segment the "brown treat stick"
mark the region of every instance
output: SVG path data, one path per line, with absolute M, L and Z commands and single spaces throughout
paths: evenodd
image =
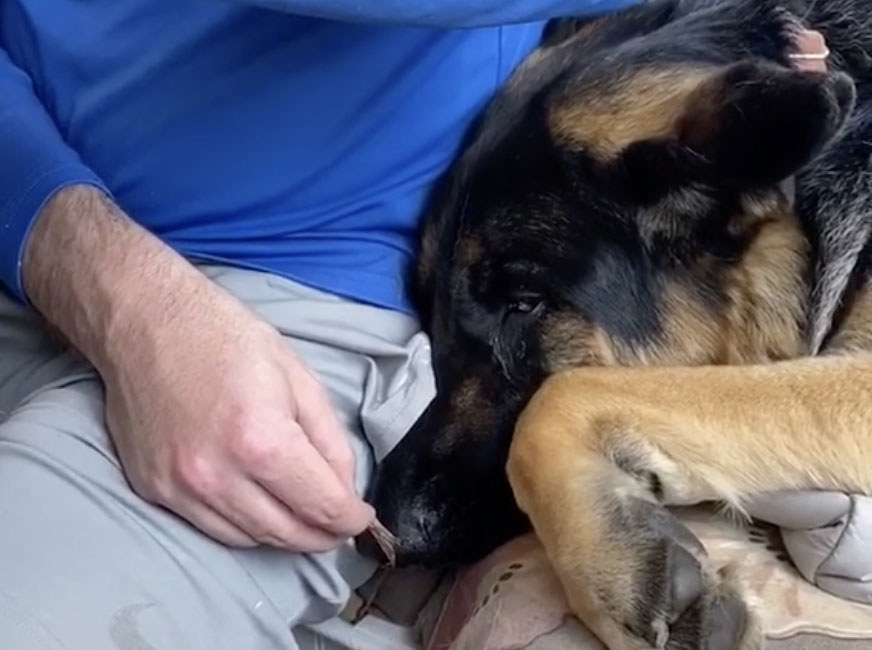
M 378 519 L 375 519 L 368 529 L 371 534 L 388 560 L 388 567 L 394 567 L 396 563 L 396 547 L 398 540 Z

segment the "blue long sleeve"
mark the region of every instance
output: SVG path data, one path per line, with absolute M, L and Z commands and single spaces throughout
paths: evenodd
M 637 4 L 638 0 L 236 0 L 295 14 L 332 20 L 375 24 L 451 28 L 483 27 L 541 21 L 560 16 L 579 16 L 605 12 Z
M 221 0 L 186 2 L 176 0 L 3 0 L 0 4 L 0 285 L 24 300 L 19 270 L 28 232 L 39 209 L 60 187 L 82 183 L 103 186 L 132 218 L 189 259 L 246 267 L 281 275 L 330 292 L 391 309 L 411 310 L 406 283 L 421 214 L 434 183 L 454 158 L 464 133 L 496 90 L 540 40 L 545 18 L 614 10 L 634 0 Z
M 42 206 L 56 191 L 69 184 L 84 183 L 102 186 L 97 176 L 83 164 L 77 155 L 62 139 L 56 127 L 35 95 L 29 77 L 12 63 L 5 51 L 0 48 L 0 282 L 20 299 L 24 298 L 20 272 L 24 245 L 31 224 Z

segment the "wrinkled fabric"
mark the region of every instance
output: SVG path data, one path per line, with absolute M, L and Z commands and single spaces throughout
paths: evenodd
M 779 526 L 784 544 L 793 562 L 802 575 L 814 585 L 837 596 L 866 604 L 872 604 L 872 497 L 838 492 L 817 492 L 810 491 L 769 494 L 754 499 L 747 506 L 748 513 L 757 519 Z
M 325 647 L 301 629 L 337 615 L 354 589 L 374 572 L 376 564 L 359 556 L 350 543 L 328 553 L 301 555 L 263 546 L 250 549 L 230 548 L 215 541 L 171 513 L 141 499 L 130 490 L 104 425 L 103 387 L 92 368 L 60 348 L 33 313 L 0 294 L 0 650 L 298 650 Z M 342 299 L 273 275 L 226 267 L 199 267 L 203 273 L 278 330 L 287 344 L 323 382 L 356 458 L 355 488 L 363 494 L 375 463 L 416 421 L 435 394 L 429 342 L 416 320 L 400 313 Z M 291 628 L 297 628 L 301 641 L 293 638 Z

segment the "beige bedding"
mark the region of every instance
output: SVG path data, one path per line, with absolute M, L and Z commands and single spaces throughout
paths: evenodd
M 567 633 L 566 623 L 570 615 L 559 584 L 540 545 L 532 535 L 527 535 L 500 548 L 484 561 L 461 572 L 456 578 L 443 602 L 426 650 L 536 650 L 543 639 Z M 784 639 L 800 634 L 836 639 L 872 641 L 872 607 L 839 599 L 816 588 L 801 577 L 786 559 L 777 529 L 770 527 L 738 527 L 704 509 L 689 509 L 681 512 L 681 519 L 703 542 L 717 565 L 735 562 L 740 566 L 739 575 L 756 604 L 770 639 Z M 575 647 L 595 649 L 599 647 L 583 630 L 570 628 L 570 636 L 577 636 Z

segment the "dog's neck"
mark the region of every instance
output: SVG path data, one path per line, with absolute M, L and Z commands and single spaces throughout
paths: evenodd
M 797 197 L 796 177 L 788 177 L 779 186 L 786 197 L 791 208 L 797 211 L 812 231 L 816 240 L 816 249 L 812 272 L 812 286 L 807 327 L 808 346 L 811 354 L 820 353 L 837 318 L 864 248 L 872 237 L 872 217 L 865 209 L 845 210 L 847 203 L 822 201 L 813 206 L 807 205 L 803 197 Z M 797 28 L 795 39 L 796 51 L 789 56 L 796 68 L 807 72 L 827 73 L 830 50 L 821 32 L 807 28 L 795 15 L 788 13 Z M 802 179 L 804 183 L 813 182 L 819 192 L 826 186 L 827 190 L 868 196 L 872 188 L 872 181 L 864 188 L 832 188 L 827 186 L 829 180 L 824 177 Z M 829 179 L 839 178 L 837 173 Z
M 821 201 L 810 204 L 805 186 L 810 183 L 815 184 L 817 194 L 825 181 L 804 176 L 799 190 L 796 176 L 790 176 L 779 183 L 778 188 L 785 198 L 791 211 L 795 212 L 804 223 L 805 234 L 814 242 L 809 271 L 811 286 L 808 304 L 806 340 L 809 354 L 817 354 L 821 352 L 843 305 L 863 249 L 872 238 L 872 215 L 861 209 L 845 210 L 847 204 L 842 201 L 833 202 Z M 872 179 L 866 188 L 833 188 L 833 192 L 845 196 L 849 191 L 861 196 L 872 194 Z
M 819 179 L 812 181 L 816 184 L 830 182 L 835 184 L 831 191 L 836 195 L 842 195 L 842 199 L 835 201 L 817 200 L 814 205 L 809 205 L 801 189 L 797 197 L 797 211 L 806 222 L 806 227 L 813 232 L 816 246 L 812 272 L 812 289 L 809 308 L 808 335 L 810 354 L 817 354 L 822 350 L 845 301 L 864 249 L 872 237 L 872 216 L 866 208 L 865 201 L 855 205 L 848 198 L 850 194 L 856 197 L 869 196 L 872 191 L 872 179 L 864 180 L 865 187 L 839 187 L 839 180 L 825 180 Z

